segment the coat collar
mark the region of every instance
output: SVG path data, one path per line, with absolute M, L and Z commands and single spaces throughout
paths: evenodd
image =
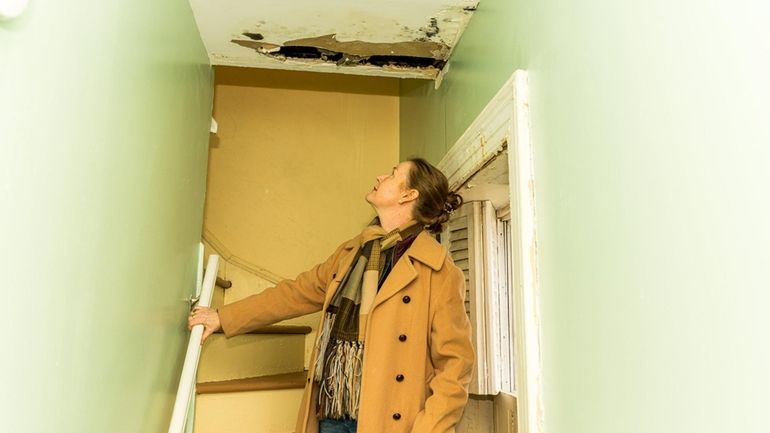
M 429 232 L 423 230 L 416 238 L 411 246 L 404 254 L 407 255 L 421 262 L 430 267 L 435 271 L 440 270 L 444 262 L 447 252 L 446 248 L 441 245 L 433 238 Z
M 403 289 L 417 277 L 417 272 L 410 259 L 414 259 L 426 265 L 435 271 L 439 271 L 442 267 L 447 253 L 447 249 L 437 242 L 426 230 L 418 235 L 399 261 L 395 264 L 389 275 L 378 292 L 371 307 L 373 311 L 387 299 L 391 297 Z M 352 252 L 359 250 L 363 236 L 359 235 L 347 242 L 343 248 L 348 251 L 347 256 L 343 263 L 344 268 L 348 269 L 356 255 Z M 333 291 L 327 298 L 327 302 L 333 295 Z
M 423 230 L 415 239 L 410 248 L 403 254 L 419 261 L 437 271 L 441 269 L 447 253 L 447 250 L 432 237 L 429 232 Z M 343 248 L 350 250 L 360 248 L 362 239 L 360 235 L 348 241 Z

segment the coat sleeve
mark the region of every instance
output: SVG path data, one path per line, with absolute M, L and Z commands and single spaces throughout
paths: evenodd
M 258 328 L 283 320 L 307 314 L 318 311 L 323 307 L 326 291 L 341 258 L 348 249 L 349 241 L 339 246 L 335 252 L 325 261 L 300 274 L 293 280 L 283 280 L 276 285 L 259 293 L 219 308 L 219 316 L 222 328 L 227 337 L 245 333 Z
M 424 409 L 418 413 L 412 428 L 411 433 L 454 433 L 468 399 L 468 387 L 471 377 L 474 359 L 474 353 L 472 345 L 470 323 L 464 306 L 465 282 L 462 271 L 448 260 L 444 265 L 449 267 L 447 276 L 443 282 L 437 280 L 438 286 L 431 289 L 436 294 L 433 302 L 433 309 L 429 339 L 429 352 L 435 373 L 428 385 L 431 394 L 426 400 Z

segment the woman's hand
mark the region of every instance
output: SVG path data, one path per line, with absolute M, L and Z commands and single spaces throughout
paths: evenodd
M 201 344 L 213 333 L 221 329 L 221 325 L 218 313 L 215 309 L 204 307 L 195 307 L 188 317 L 188 329 L 192 330 L 193 326 L 201 324 L 205 327 L 202 336 Z

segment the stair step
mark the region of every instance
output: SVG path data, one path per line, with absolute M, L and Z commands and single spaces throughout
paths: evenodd
M 300 389 L 283 389 L 279 390 L 249 391 L 243 392 L 203 394 L 196 396 L 194 433 L 293 433 L 304 390 Z
M 196 394 L 226 393 L 235 392 L 257 391 L 287 389 L 295 389 L 304 388 L 307 381 L 308 371 L 247 378 L 210 382 L 198 383 L 196 389 Z
M 273 325 L 255 329 L 246 334 L 293 334 L 291 335 L 301 334 L 306 335 L 312 332 L 312 328 L 310 326 L 294 325 Z M 220 329 L 217 333 L 224 333 Z
M 299 334 L 274 334 L 249 334 L 241 335 L 228 339 L 222 334 L 211 335 L 207 340 L 202 349 L 197 375 L 197 382 L 211 382 L 280 374 L 291 373 L 304 370 L 305 346 L 305 335 Z

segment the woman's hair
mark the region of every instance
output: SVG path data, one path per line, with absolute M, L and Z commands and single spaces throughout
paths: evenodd
M 433 233 L 440 233 L 443 229 L 444 225 L 449 219 L 451 213 L 462 205 L 463 201 L 462 197 L 454 192 L 450 192 L 446 176 L 439 170 L 422 158 L 411 158 L 407 160 L 413 164 L 407 177 L 407 187 L 417 190 L 419 194 L 414 207 L 413 215 L 416 220 L 426 225 L 428 230 Z

